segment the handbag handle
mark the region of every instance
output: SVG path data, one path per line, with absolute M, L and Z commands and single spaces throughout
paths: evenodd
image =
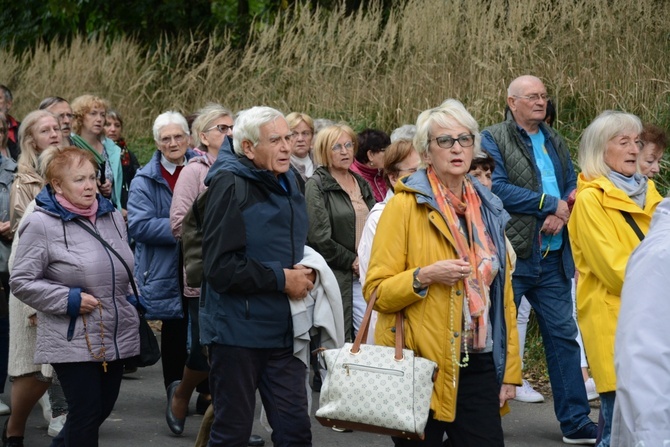
M 136 307 L 141 318 L 144 316 L 145 310 L 140 301 L 140 296 L 134 280 L 134 276 L 126 262 L 118 252 L 106 241 L 100 237 L 101 236 L 79 219 L 73 219 L 72 221 L 89 233 L 114 255 L 118 258 L 124 267 L 128 275 L 130 284 L 137 299 L 137 303 Z
M 372 294 L 369 301 L 360 327 L 351 350 L 351 354 L 357 354 L 360 350 L 360 346 L 363 340 L 367 338 L 369 328 L 371 320 L 372 311 L 377 298 L 377 289 Z M 399 361 L 403 360 L 404 336 L 404 318 L 403 313 L 400 311 L 396 313 L 395 342 L 395 360 Z

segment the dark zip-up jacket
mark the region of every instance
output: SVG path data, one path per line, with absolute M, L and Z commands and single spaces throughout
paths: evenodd
M 292 170 L 277 177 L 269 171 L 257 169 L 249 159 L 222 150 L 219 154 L 216 173 L 205 181 L 209 186 L 207 203 L 203 225 L 203 268 L 204 278 L 201 290 L 200 329 L 201 343 L 207 345 L 212 343 L 249 348 L 286 348 L 293 345 L 292 323 L 289 299 L 283 291 L 285 286 L 284 268 L 291 268 L 302 259 L 307 236 L 307 214 L 305 201 Z M 247 192 L 236 194 L 235 188 L 240 179 L 246 182 Z M 244 197 L 244 203 L 239 203 L 239 197 Z

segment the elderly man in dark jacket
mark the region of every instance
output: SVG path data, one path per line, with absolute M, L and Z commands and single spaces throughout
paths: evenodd
M 208 346 L 211 366 L 210 383 L 215 414 L 208 446 L 229 447 L 246 445 L 252 430 L 256 389 L 260 394 L 273 432 L 272 439 L 275 446 L 312 446 L 305 382 L 306 367 L 293 353 L 293 336 L 290 300 L 304 299 L 313 286 L 315 272 L 297 264 L 302 259 L 307 233 L 307 217 L 305 201 L 290 165 L 292 134 L 281 112 L 265 107 L 254 107 L 239 114 L 234 131 L 234 153 L 220 153 L 221 167 L 211 179 L 203 227 L 203 280 L 201 298 L 200 331 L 202 345 Z

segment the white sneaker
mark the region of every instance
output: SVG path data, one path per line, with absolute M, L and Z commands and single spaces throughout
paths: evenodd
M 42 408 L 43 417 L 47 423 L 51 423 L 52 416 L 51 405 L 49 400 L 49 396 L 48 392 L 45 392 L 42 397 L 38 401 Z
M 522 387 L 516 387 L 516 395 L 515 400 L 522 402 L 531 403 L 540 403 L 545 401 L 544 397 L 532 387 L 528 381 L 524 379 Z
M 0 415 L 7 415 L 11 413 L 11 410 L 9 406 L 0 399 Z
M 589 401 L 595 400 L 595 399 L 599 398 L 599 394 L 597 393 L 595 383 L 593 379 L 594 378 L 589 378 L 585 383 L 585 388 L 587 393 L 587 397 Z
M 48 429 L 48 434 L 50 437 L 54 437 L 58 435 L 62 429 L 67 417 L 67 413 L 59 416 L 51 418 L 51 420 Z

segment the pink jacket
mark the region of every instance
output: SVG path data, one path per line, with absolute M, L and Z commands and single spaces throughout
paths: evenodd
M 192 158 L 182 171 L 176 183 L 171 204 L 170 215 L 170 222 L 173 235 L 178 239 L 181 239 L 182 223 L 183 219 L 190 209 L 200 193 L 206 189 L 204 182 L 206 176 L 215 159 L 210 153 L 202 153 L 203 155 Z M 200 296 L 200 289 L 184 286 L 184 294 L 186 297 L 195 298 Z M 186 283 L 184 275 L 184 285 Z
M 371 168 L 361 163 L 357 160 L 355 160 L 351 166 L 350 169 L 363 177 L 370 185 L 376 202 L 382 202 L 386 196 L 387 188 L 386 182 L 385 182 L 382 169 Z

